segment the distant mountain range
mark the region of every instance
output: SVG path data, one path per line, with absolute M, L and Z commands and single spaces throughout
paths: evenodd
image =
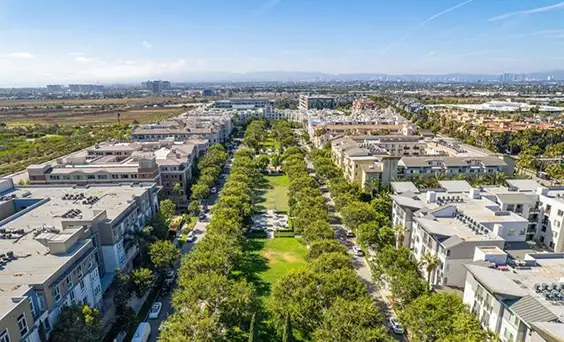
M 301 81 L 305 82 L 312 81 L 390 81 L 394 80 L 401 81 L 450 81 L 467 82 L 490 81 L 500 81 L 500 74 L 466 74 L 462 73 L 440 74 L 401 74 L 395 75 L 391 74 L 371 73 L 333 74 L 328 73 L 314 72 L 269 71 L 261 71 L 259 72 L 240 73 L 220 72 L 192 73 L 181 76 L 175 75 L 174 79 L 181 82 L 270 82 Z M 553 80 L 564 80 L 564 70 L 556 70 L 554 71 L 531 73 L 524 73 L 518 74 L 524 79 L 529 80 L 546 81 L 549 77 Z

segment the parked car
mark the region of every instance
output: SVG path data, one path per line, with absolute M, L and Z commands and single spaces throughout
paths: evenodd
M 355 237 L 354 233 L 350 230 L 347 230 L 346 232 L 346 236 L 350 238 Z
M 137 328 L 135 332 L 134 336 L 131 341 L 134 342 L 144 342 L 148 341 L 151 334 L 151 327 L 149 323 L 147 322 L 141 322 Z
M 216 187 L 212 187 L 211 189 L 211 193 L 213 194 L 217 193 L 217 191 Z
M 188 233 L 186 240 L 186 242 L 194 242 L 195 240 L 195 236 L 193 232 L 194 231 L 192 231 Z
M 353 246 L 353 251 L 355 254 L 355 255 L 359 256 L 363 256 L 364 254 L 364 253 L 361 248 L 357 246 Z
M 404 334 L 404 329 L 401 325 L 396 317 L 390 317 L 389 320 L 390 328 L 394 333 L 399 334 Z
M 149 315 L 149 319 L 157 319 L 159 316 L 160 312 L 162 308 L 162 302 L 154 302 L 152 306 Z
M 198 219 L 201 221 L 205 221 L 207 218 L 207 216 L 203 213 L 199 215 Z

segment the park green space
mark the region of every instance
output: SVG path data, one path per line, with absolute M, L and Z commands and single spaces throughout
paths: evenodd
M 266 209 L 271 210 L 278 210 L 287 212 L 289 210 L 288 203 L 288 194 L 289 178 L 285 174 L 280 176 L 264 176 L 267 182 L 266 191 L 263 198 L 264 199 L 262 204 Z

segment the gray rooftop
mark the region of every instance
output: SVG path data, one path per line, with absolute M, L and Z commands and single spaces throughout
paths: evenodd
M 411 182 L 391 182 L 391 185 L 394 192 L 399 194 L 403 193 L 407 191 L 410 191 L 414 193 L 419 193 L 419 191 L 415 185 Z
M 467 181 L 463 180 L 452 180 L 448 181 L 442 180 L 444 181 L 439 181 L 440 186 L 445 189 L 449 192 L 455 193 L 456 192 L 466 192 L 471 191 L 472 187 Z

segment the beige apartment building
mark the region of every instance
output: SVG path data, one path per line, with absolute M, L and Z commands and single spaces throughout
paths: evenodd
M 84 186 L 60 185 L 15 186 L 10 179 L 0 179 L 0 333 L 1 341 L 19 341 L 40 342 L 39 329 L 42 324 L 48 337 L 52 330 L 64 305 L 80 303 L 99 309 L 102 314 L 110 314 L 112 297 L 105 294 L 113 281 L 117 267 L 127 272 L 131 269 L 133 260 L 138 253 L 137 247 L 128 242 L 127 235 L 135 230 L 142 229 L 158 209 L 157 188 L 155 184 L 88 185 Z
M 198 154 L 208 149 L 208 142 L 200 140 L 177 142 L 169 139 L 153 142 L 113 142 L 97 144 L 86 149 L 59 159 L 54 163 L 47 163 L 39 165 L 32 165 L 27 168 L 31 184 L 96 184 L 134 182 L 154 182 L 163 187 L 163 194 L 169 196 L 180 196 L 185 201 L 192 174 L 193 167 Z M 181 185 L 181 194 L 174 193 L 174 188 L 177 183 Z

